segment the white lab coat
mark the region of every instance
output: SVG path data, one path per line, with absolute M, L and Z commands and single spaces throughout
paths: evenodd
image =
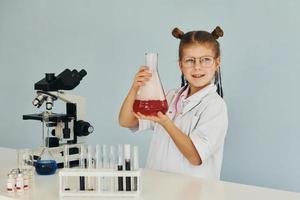
M 202 164 L 198 166 L 193 165 L 184 157 L 166 131 L 160 124 L 147 120 L 139 120 L 139 127 L 131 130 L 134 132 L 139 132 L 143 130 L 150 129 L 154 131 L 151 142 L 146 167 L 153 169 L 178 173 L 181 173 L 204 178 L 217 180 L 220 179 L 220 175 L 223 156 L 223 147 L 228 125 L 227 109 L 224 101 L 216 92 L 216 86 L 211 84 L 186 99 L 179 98 L 183 93 L 184 88 L 182 88 L 168 92 L 167 97 L 169 108 L 166 114 L 182 132 L 186 134 L 190 137 L 198 152 L 202 160 Z M 176 100 L 182 105 L 180 109 L 175 112 Z

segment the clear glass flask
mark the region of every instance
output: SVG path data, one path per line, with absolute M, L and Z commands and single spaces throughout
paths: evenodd
M 146 66 L 148 66 L 150 71 L 151 71 L 152 75 L 149 81 L 147 81 L 145 85 L 140 87 L 139 91 L 138 91 L 134 102 L 133 109 L 135 113 L 139 112 L 144 115 L 149 116 L 156 116 L 159 111 L 165 114 L 166 113 L 168 109 L 168 105 L 167 103 L 165 94 L 160 80 L 158 70 L 158 54 L 156 53 L 147 53 L 145 54 L 146 60 Z
M 43 117 L 44 117 L 42 125 L 43 126 L 42 130 L 43 138 L 43 147 L 40 155 L 38 160 L 36 162 L 35 167 L 37 174 L 42 175 L 51 175 L 55 173 L 57 168 L 57 164 L 54 158 L 49 149 L 49 148 L 50 128 L 48 124 L 49 123 L 47 119 L 48 112 L 44 112 Z

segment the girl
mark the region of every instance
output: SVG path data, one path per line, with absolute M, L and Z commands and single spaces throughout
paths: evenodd
M 220 72 L 220 47 L 217 39 L 223 35 L 223 31 L 220 27 L 216 27 L 213 32 L 199 31 L 193 31 L 184 33 L 176 27 L 171 34 L 176 38 L 180 39 L 179 52 L 179 66 L 182 73 L 182 87 L 177 90 L 168 92 L 166 97 L 168 102 L 169 108 L 166 114 L 158 112 L 156 116 L 145 116 L 140 113 L 134 113 L 132 107 L 139 87 L 144 85 L 150 79 L 151 74 L 147 66 L 142 66 L 135 76 L 132 86 L 121 108 L 119 115 L 119 122 L 121 126 L 130 128 L 134 131 L 139 131 L 151 128 L 154 132 L 150 146 L 147 163 L 147 167 L 153 169 L 186 174 L 209 179 L 219 179 L 220 175 L 223 153 L 224 141 L 228 124 L 226 104 L 222 98 L 223 95 Z

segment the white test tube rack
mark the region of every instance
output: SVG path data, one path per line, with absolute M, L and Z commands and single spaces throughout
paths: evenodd
M 141 191 L 140 170 L 130 171 L 118 171 L 110 169 L 90 169 L 70 168 L 66 168 L 59 171 L 59 193 L 60 197 L 88 197 L 92 196 L 99 197 L 135 197 L 139 196 Z M 122 182 L 125 182 L 125 177 L 131 177 L 131 182 L 134 177 L 137 177 L 137 181 L 136 190 L 126 191 L 125 184 L 124 184 L 123 191 L 118 191 L 117 189 L 113 191 L 93 190 L 94 191 L 84 190 L 79 190 L 79 188 L 75 189 L 65 190 L 64 187 L 64 181 L 67 179 L 64 177 L 78 177 L 78 181 L 80 176 L 87 177 L 99 177 L 94 180 L 99 180 L 100 177 L 108 177 L 112 178 L 116 180 L 120 177 L 124 177 Z

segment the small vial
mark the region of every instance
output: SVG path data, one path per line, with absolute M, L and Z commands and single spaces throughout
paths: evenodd
M 15 178 L 13 174 L 11 173 L 9 174 L 8 175 L 7 184 L 6 188 L 7 192 L 8 192 L 10 193 L 15 191 Z
M 14 187 L 16 191 L 16 180 L 18 176 L 18 175 L 20 172 L 20 170 L 18 169 L 13 169 L 12 168 L 11 173 L 14 179 L 15 184 Z
M 19 192 L 23 192 L 24 190 L 24 179 L 22 173 L 19 173 L 16 179 L 16 191 Z
M 25 171 L 23 172 L 23 176 L 24 188 L 23 186 L 24 190 L 28 190 L 29 188 L 29 176 L 27 171 Z
M 16 179 L 20 171 L 19 169 L 12 169 L 10 173 L 11 175 L 12 173 L 12 177 L 13 176 L 15 180 L 15 185 L 16 183 Z

